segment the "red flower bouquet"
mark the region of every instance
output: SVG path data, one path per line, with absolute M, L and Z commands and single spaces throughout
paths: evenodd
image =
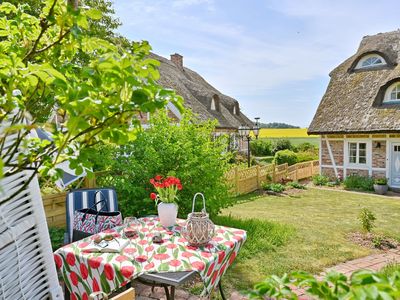
M 158 175 L 151 179 L 150 178 L 150 183 L 153 185 L 157 192 L 158 193 L 151 193 L 150 196 L 151 199 L 156 201 L 156 206 L 159 200 L 165 203 L 174 203 L 177 198 L 177 192 L 183 188 L 179 178 L 171 176 L 164 178 L 160 175 Z

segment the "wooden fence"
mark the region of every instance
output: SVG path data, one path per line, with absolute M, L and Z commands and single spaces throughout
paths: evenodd
M 259 189 L 261 187 L 261 183 L 265 181 L 276 182 L 274 183 L 281 182 L 288 179 L 296 181 L 308 178 L 316 174 L 319 174 L 319 161 L 310 161 L 288 166 L 287 164 L 277 165 L 272 164 L 264 166 L 259 166 L 259 165 L 245 169 L 240 169 L 237 167 L 232 169 L 226 174 L 226 178 L 231 187 L 231 193 L 236 194 L 244 194 L 252 192 Z
M 286 164 L 276 166 L 272 164 L 264 166 L 256 166 L 246 169 L 233 168 L 225 175 L 228 182 L 232 187 L 231 192 L 234 194 L 244 194 L 252 192 L 260 188 L 263 181 L 280 182 L 289 178 L 294 181 L 308 178 L 319 173 L 319 161 L 311 161 L 289 166 Z M 43 203 L 47 219 L 48 226 L 63 227 L 67 226 L 66 225 L 65 199 L 67 192 L 43 196 Z M 95 178 L 91 179 L 86 179 L 83 187 L 92 188 L 96 186 Z

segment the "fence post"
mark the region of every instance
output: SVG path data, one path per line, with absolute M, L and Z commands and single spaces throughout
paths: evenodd
M 298 171 L 298 164 L 295 164 L 295 168 L 296 166 L 295 171 L 295 179 L 296 177 L 295 181 L 298 181 L 299 180 Z
M 236 194 L 239 194 L 239 179 L 238 172 L 238 168 L 236 165 L 235 170 L 235 188 Z
M 276 177 L 276 166 L 274 162 L 273 167 L 272 178 L 272 182 L 275 183 Z
M 257 176 L 257 189 L 261 188 L 260 187 L 260 166 L 258 165 L 256 166 Z
M 95 188 L 96 186 L 96 178 L 95 174 L 93 174 L 93 178 L 91 178 L 85 177 L 84 182 L 84 187 L 87 188 Z
M 314 161 L 312 161 L 310 162 L 311 172 L 310 176 L 311 178 L 314 174 L 314 169 L 313 165 Z

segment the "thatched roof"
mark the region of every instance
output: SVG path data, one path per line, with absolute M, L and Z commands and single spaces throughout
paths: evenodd
M 173 89 L 185 99 L 184 106 L 189 108 L 203 120 L 210 119 L 214 119 L 218 120 L 219 128 L 237 128 L 241 125 L 253 126 L 253 122 L 248 119 L 240 110 L 238 101 L 230 97 L 223 94 L 211 85 L 197 73 L 187 68 L 162 57 L 155 54 L 151 54 L 151 58 L 158 60 L 161 64 L 159 68 L 160 74 L 160 78 L 158 82 L 164 87 Z M 219 103 L 219 110 L 211 110 L 211 102 L 213 98 Z M 236 104 L 236 115 L 234 107 Z
M 400 132 L 400 105 L 382 103 L 385 90 L 391 84 L 400 79 L 400 30 L 384 33 L 364 37 L 361 42 L 357 53 L 342 63 L 330 73 L 331 79 L 325 94 L 323 97 L 308 131 L 311 134 L 338 133 L 357 133 Z M 368 53 L 377 53 L 387 61 L 387 66 L 377 66 L 372 68 L 359 70 L 354 69 L 360 58 Z

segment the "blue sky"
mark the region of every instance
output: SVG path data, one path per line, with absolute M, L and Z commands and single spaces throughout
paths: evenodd
M 400 1 L 303 0 L 181 0 L 114 0 L 116 12 L 123 24 L 119 32 L 131 40 L 149 40 L 154 52 L 165 57 L 176 52 L 184 56 L 184 64 L 201 75 L 221 92 L 237 99 L 243 112 L 250 118 L 260 117 L 262 122 L 285 122 L 304 127 L 308 126 L 329 81 L 329 73 L 332 69 L 354 53 L 363 36 L 389 31 L 396 30 L 400 27 L 398 13 L 400 6 Z

